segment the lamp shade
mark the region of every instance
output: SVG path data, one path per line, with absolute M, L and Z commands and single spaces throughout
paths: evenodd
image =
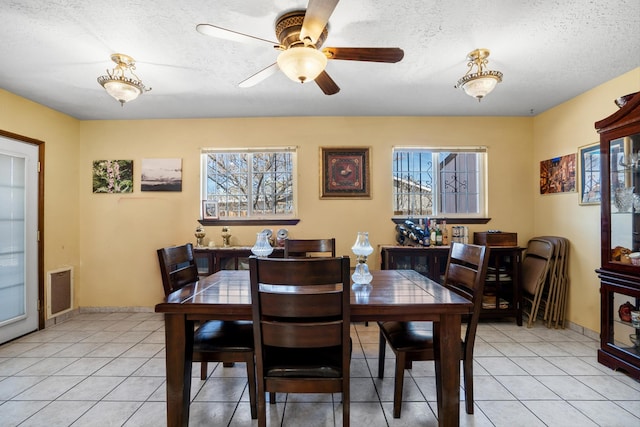
M 490 74 L 480 75 L 476 74 L 465 76 L 469 79 L 460 85 L 467 95 L 471 96 L 480 100 L 483 98 L 493 90 L 501 79 L 497 76 Z
M 136 99 L 142 92 L 139 86 L 134 85 L 126 81 L 117 78 L 113 78 L 103 83 L 101 82 L 108 94 L 117 100 L 122 104 Z
M 302 46 L 298 47 L 292 47 L 280 53 L 277 59 L 278 66 L 291 80 L 302 83 L 313 80 L 325 69 L 327 62 L 327 57 L 320 51 L 312 47 L 307 47 Z

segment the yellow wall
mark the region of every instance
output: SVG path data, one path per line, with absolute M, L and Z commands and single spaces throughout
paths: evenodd
M 199 147 L 228 147 L 297 145 L 299 149 L 299 225 L 289 227 L 291 237 L 336 236 L 339 254 L 349 254 L 357 230 L 367 230 L 373 245 L 394 243 L 395 232 L 391 219 L 390 153 L 393 145 L 462 146 L 489 146 L 489 224 L 470 227 L 472 232 L 493 229 L 517 232 L 521 246 L 535 235 L 560 235 L 571 240 L 571 288 L 569 320 L 592 330 L 598 330 L 598 282 L 593 270 L 599 266 L 599 210 L 597 206 L 579 206 L 577 193 L 549 196 L 539 196 L 539 161 L 578 151 L 577 147 L 598 141 L 592 124 L 616 110 L 613 98 L 639 89 L 639 68 L 535 117 L 389 117 L 265 118 L 127 121 L 79 121 L 0 89 L 0 129 L 46 141 L 45 206 L 45 271 L 71 264 L 76 268 L 76 307 L 122 306 L 152 306 L 163 298 L 155 250 L 161 247 L 195 240 L 193 233 L 199 217 Z M 319 148 L 323 146 L 371 146 L 372 200 L 319 200 Z M 134 193 L 117 195 L 91 193 L 91 161 L 101 159 L 134 159 Z M 140 193 L 140 170 L 141 158 L 183 158 L 183 191 L 178 193 Z M 232 245 L 251 245 L 261 227 L 234 226 Z M 207 237 L 220 243 L 220 227 L 207 227 Z M 369 266 L 376 269 L 380 260 L 373 256 Z
M 613 99 L 640 90 L 640 67 L 636 69 L 593 89 L 534 118 L 534 151 L 530 186 L 534 191 L 534 229 L 536 235 L 554 235 L 566 237 L 570 240 L 570 289 L 568 315 L 570 321 L 594 331 L 600 331 L 600 305 L 599 282 L 594 270 L 600 266 L 600 205 L 579 205 L 579 193 L 570 193 L 551 195 L 540 195 L 538 175 L 540 161 L 577 152 L 578 147 L 599 142 L 599 136 L 594 127 L 595 122 L 606 117 L 618 110 Z
M 45 185 L 44 254 L 44 270 L 47 271 L 65 266 L 75 266 L 75 281 L 82 285 L 80 267 L 81 263 L 79 248 L 79 214 L 78 171 L 80 164 L 78 154 L 80 121 L 0 89 L 0 129 L 45 142 Z M 76 304 L 80 303 L 76 297 Z
M 489 149 L 489 205 L 492 222 L 478 229 L 497 228 L 519 232 L 522 240 L 530 237 L 533 229 L 532 193 L 527 193 L 532 145 L 531 118 L 441 118 L 419 117 L 387 118 L 334 118 L 266 118 L 131 121 L 87 121 L 81 123 L 80 142 L 80 235 L 84 280 L 78 301 L 80 306 L 151 306 L 159 301 L 162 295 L 155 250 L 161 247 L 195 240 L 193 235 L 200 212 L 199 151 L 200 147 L 265 147 L 289 144 L 298 146 L 299 198 L 299 225 L 288 227 L 290 236 L 300 238 L 336 236 L 338 254 L 349 254 L 357 231 L 369 231 L 372 245 L 389 244 L 395 242 L 395 229 L 391 219 L 391 151 L 393 145 L 424 145 L 441 146 L 486 145 Z M 319 200 L 319 148 L 323 146 L 350 146 L 371 146 L 372 199 L 368 200 Z M 134 159 L 135 192 L 131 194 L 91 194 L 91 161 L 100 159 Z M 179 193 L 140 192 L 140 160 L 152 157 L 183 158 L 183 191 Z M 255 226 L 232 226 L 232 245 L 252 245 L 257 231 L 263 228 Z M 220 227 L 206 227 L 207 237 L 221 244 Z M 375 257 L 369 263 L 374 270 L 380 261 Z

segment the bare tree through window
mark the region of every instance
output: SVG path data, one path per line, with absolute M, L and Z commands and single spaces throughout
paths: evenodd
M 218 202 L 219 217 L 223 218 L 242 217 L 255 218 L 293 216 L 295 209 L 295 203 L 293 191 L 294 163 L 295 151 L 289 149 L 275 150 L 265 150 L 221 151 L 207 150 L 203 154 L 203 164 L 206 169 L 206 176 L 204 186 L 204 199 Z

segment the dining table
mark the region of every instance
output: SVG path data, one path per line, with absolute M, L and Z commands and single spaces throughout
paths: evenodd
M 402 321 L 434 321 L 434 344 L 436 359 L 437 416 L 439 426 L 458 426 L 460 415 L 461 320 L 463 315 L 470 314 L 473 307 L 471 301 L 413 270 L 381 270 L 372 272 L 373 278 L 370 284 L 352 284 L 351 292 L 350 317 L 351 322 Z M 168 427 L 188 426 L 189 415 L 194 327 L 196 322 L 208 320 L 252 320 L 250 281 L 250 272 L 246 270 L 221 270 L 173 292 L 154 308 L 156 312 L 164 313 L 166 344 L 166 406 Z

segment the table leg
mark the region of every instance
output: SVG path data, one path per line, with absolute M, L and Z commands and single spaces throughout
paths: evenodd
M 187 321 L 185 314 L 165 314 L 166 362 L 167 423 L 167 427 L 188 427 L 189 421 L 189 412 L 191 379 L 194 325 L 192 321 Z
M 460 408 L 460 371 L 461 349 L 461 315 L 441 315 L 441 322 L 434 322 L 434 343 L 438 414 L 438 423 L 440 427 L 448 427 L 459 426 Z

